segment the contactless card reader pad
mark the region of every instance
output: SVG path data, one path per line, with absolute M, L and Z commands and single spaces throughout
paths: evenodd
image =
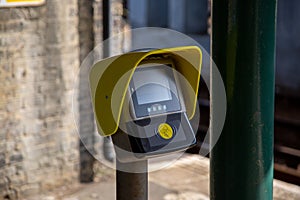
M 176 113 L 161 117 L 163 116 L 150 118 L 148 123 L 147 120 L 144 120 L 127 123 L 127 128 L 128 130 L 139 134 L 136 136 L 128 136 L 132 147 L 132 151 L 139 156 L 147 156 L 177 151 L 188 148 L 196 143 L 195 135 L 185 113 Z M 141 155 L 138 154 L 141 153 Z
M 126 125 L 128 133 L 119 132 L 112 136 L 114 143 L 117 156 L 119 160 L 125 162 L 132 159 L 133 156 L 137 159 L 146 159 L 160 155 L 179 151 L 184 150 L 195 145 L 196 141 L 195 135 L 185 113 L 181 112 L 182 113 L 175 113 L 164 116 L 151 117 L 151 118 L 129 122 Z

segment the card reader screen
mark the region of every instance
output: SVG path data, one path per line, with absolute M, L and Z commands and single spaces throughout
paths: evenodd
M 147 69 L 147 68 L 142 70 L 136 71 L 133 77 L 133 82 L 134 84 L 137 97 L 137 103 L 140 105 L 147 104 L 164 101 L 172 100 L 172 96 L 171 94 L 167 71 L 163 68 L 159 68 L 155 70 Z
M 181 110 L 181 107 L 174 74 L 174 69 L 171 64 L 166 64 L 148 63 L 138 67 L 135 71 L 131 80 L 129 89 L 132 102 L 131 106 L 132 115 L 134 118 L 138 118 L 157 115 L 164 113 L 168 113 L 177 111 Z

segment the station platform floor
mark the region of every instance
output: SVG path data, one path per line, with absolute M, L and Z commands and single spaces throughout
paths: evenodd
M 161 170 L 149 173 L 149 200 L 209 200 L 209 160 L 200 156 L 187 154 L 182 157 L 170 166 Z M 36 197 L 40 200 L 97 200 L 95 199 L 104 200 L 115 200 L 115 171 L 102 166 L 98 169 L 98 173 L 96 176 L 95 183 L 87 184 L 76 184 L 71 188 L 62 188 L 59 190 L 47 195 Z M 274 200 L 300 200 L 300 187 L 295 185 L 289 184 L 278 180 L 274 180 Z

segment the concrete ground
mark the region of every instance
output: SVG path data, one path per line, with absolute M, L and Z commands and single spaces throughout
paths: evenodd
M 209 200 L 209 160 L 198 156 L 199 155 L 186 155 L 167 168 L 157 171 L 149 173 L 149 200 Z M 54 194 L 45 195 L 37 198 L 33 198 L 31 199 L 48 200 L 93 200 L 97 199 L 102 200 L 111 200 L 115 199 L 115 178 L 114 171 L 101 166 L 98 170 L 102 175 L 97 177 L 95 183 L 89 184 L 81 184 L 77 185 L 72 189 L 61 188 L 59 191 Z M 300 187 L 280 181 L 274 179 L 274 200 L 300 200 Z

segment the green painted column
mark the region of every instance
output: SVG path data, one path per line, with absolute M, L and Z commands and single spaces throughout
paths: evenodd
M 227 111 L 225 123 L 222 133 L 216 145 L 211 152 L 210 175 L 210 191 L 211 199 L 216 200 L 271 200 L 273 191 L 273 157 L 274 91 L 275 47 L 276 0 L 213 0 L 212 11 L 213 28 L 212 39 L 212 57 L 220 72 L 224 82 L 227 98 Z M 217 117 L 212 114 L 213 127 Z M 212 89 L 214 89 L 214 78 L 212 75 Z M 215 134 L 212 128 L 212 139 Z M 212 91 L 212 99 L 215 95 Z

